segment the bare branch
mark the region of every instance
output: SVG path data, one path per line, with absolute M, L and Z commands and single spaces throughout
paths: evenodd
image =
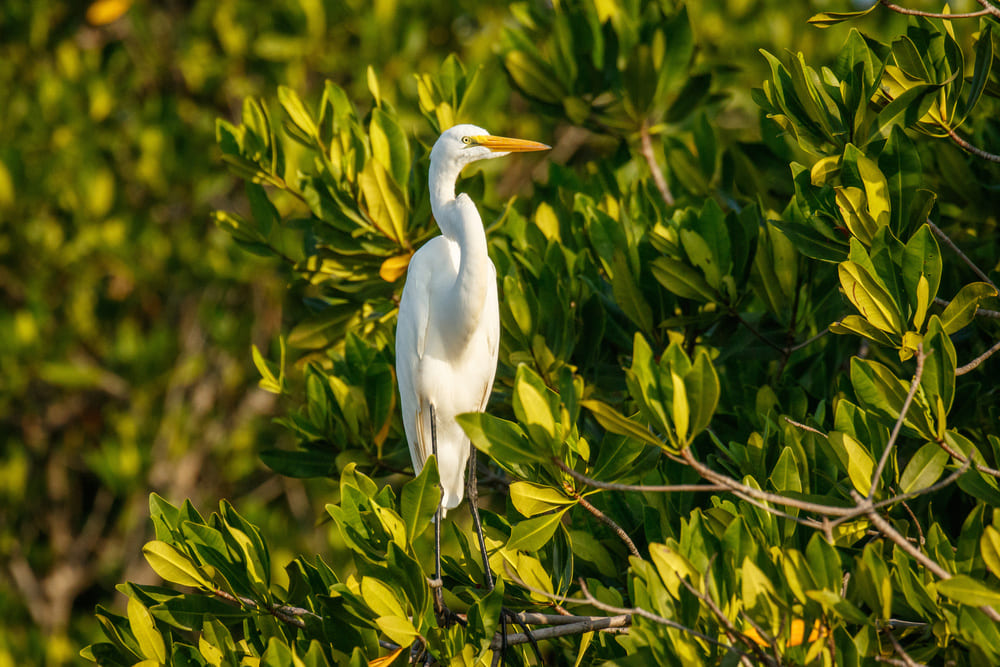
M 540 640 L 588 632 L 611 629 L 626 628 L 631 625 L 631 617 L 625 613 L 617 616 L 607 617 L 581 617 L 585 619 L 571 623 L 559 624 L 540 629 L 532 630 L 530 634 L 526 633 L 518 633 L 508 634 L 505 639 L 499 635 L 495 637 L 490 645 L 491 650 L 499 650 L 504 643 L 508 645 L 516 645 L 530 642 L 532 637 L 536 640 Z
M 956 369 L 955 374 L 957 377 L 968 373 L 975 369 L 1000 349 L 1000 341 L 999 341 L 991 347 L 991 348 L 975 359 L 967 364 Z
M 908 392 L 886 446 L 880 458 L 873 476 L 867 499 L 870 502 L 874 495 L 883 472 L 900 432 L 906 416 L 922 377 L 926 358 L 922 343 L 917 345 L 916 362 L 917 366 Z
M 985 309 L 980 307 L 975 311 L 975 316 L 980 317 L 986 317 L 996 319 L 1000 319 L 1000 311 Z M 936 296 L 934 299 L 935 304 L 946 308 L 951 302 Z
M 887 1 L 888 0 L 880 0 L 880 4 L 897 13 L 905 15 L 949 20 L 980 17 L 992 13 L 988 8 L 977 12 L 949 14 L 930 12 L 905 8 Z
M 942 440 L 936 442 L 936 444 L 958 461 L 965 463 L 971 460 L 960 452 L 948 445 L 946 441 Z M 995 469 L 979 463 L 975 463 L 975 466 L 978 471 L 995 477 L 1000 478 L 1000 470 Z
M 959 146 L 964 150 L 971 154 L 986 160 L 994 162 L 1000 162 L 1000 155 L 988 152 L 973 145 L 958 135 L 956 131 L 952 128 L 948 128 L 948 136 Z M 988 12 L 984 10 L 976 14 L 981 15 Z
M 994 287 L 996 290 L 996 285 L 991 281 L 987 274 L 980 269 L 968 256 L 963 253 L 949 236 L 934 223 L 929 218 L 926 222 L 930 228 L 935 234 L 941 240 L 954 252 L 958 255 L 969 268 L 983 281 Z
M 652 175 L 655 184 L 667 206 L 673 206 L 675 201 L 670 191 L 662 172 L 657 164 L 648 126 L 648 122 L 644 120 L 640 129 L 640 151 L 648 166 Z
M 642 558 L 634 543 L 624 529 L 612 519 L 591 504 L 581 495 L 577 495 L 576 499 L 579 504 L 585 509 L 614 531 L 625 544 L 631 553 L 638 558 Z
M 815 428 L 798 422 L 793 420 L 787 416 L 783 416 L 784 421 L 800 429 L 811 432 L 825 438 L 828 436 Z
M 574 470 L 558 459 L 553 458 L 553 463 L 576 480 L 591 487 L 607 490 L 633 492 L 660 492 L 664 493 L 683 492 L 717 491 L 724 490 L 725 487 L 718 485 L 690 484 L 664 485 L 633 485 L 604 482 L 590 478 Z
M 233 595 L 220 589 L 216 589 L 212 592 L 218 597 L 229 602 L 257 611 L 262 611 L 272 615 L 280 621 L 299 628 L 305 627 L 305 621 L 300 617 L 305 616 L 311 616 L 318 619 L 318 615 L 307 609 L 286 605 L 276 605 L 262 606 L 252 599 L 246 597 Z
M 945 581 L 953 576 L 934 560 L 925 554 L 897 531 L 872 506 L 869 500 L 861 498 L 859 494 L 855 494 L 859 508 L 863 507 L 867 509 L 867 516 L 878 531 L 940 579 Z M 994 622 L 1000 622 L 1000 614 L 992 606 L 984 605 L 978 608 Z

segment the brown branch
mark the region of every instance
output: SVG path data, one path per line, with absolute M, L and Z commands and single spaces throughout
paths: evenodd
M 964 463 L 972 460 L 963 454 L 954 449 L 943 440 L 939 441 L 935 443 L 955 459 Z M 995 477 L 1000 478 L 1000 470 L 995 469 L 979 463 L 975 463 L 975 466 L 978 471 Z
M 648 126 L 648 122 L 644 120 L 640 128 L 640 138 L 641 142 L 640 151 L 644 158 L 651 172 L 655 184 L 667 206 L 672 206 L 676 203 L 670 191 L 662 172 L 657 164 Z
M 216 596 L 229 602 L 258 611 L 263 611 L 273 616 L 280 621 L 299 628 L 305 628 L 305 621 L 300 617 L 309 616 L 320 618 L 318 615 L 307 609 L 286 605 L 260 605 L 252 599 L 242 596 L 235 596 L 219 588 L 213 591 Z
M 992 286 L 996 289 L 996 285 L 991 281 L 987 274 L 980 269 L 968 256 L 963 253 L 949 236 L 934 223 L 929 218 L 926 222 L 930 228 L 952 251 L 956 253 L 971 270 L 982 280 Z
M 952 140 L 955 143 L 964 150 L 969 153 L 986 160 L 1000 163 L 1000 155 L 988 152 L 973 145 L 958 135 L 956 131 L 952 128 L 948 128 L 948 135 Z
M 986 317 L 996 319 L 1000 319 L 1000 311 L 985 309 L 980 307 L 975 311 L 975 316 L 980 317 Z M 934 301 L 935 304 L 946 308 L 952 302 L 935 296 Z
M 893 526 L 873 508 L 869 500 L 860 497 L 860 495 L 855 493 L 857 503 L 859 507 L 867 509 L 867 515 L 870 521 L 880 533 L 891 541 L 940 579 L 945 581 L 953 576 L 939 564 L 919 549 L 892 527 Z M 991 605 L 983 605 L 978 608 L 994 622 L 1000 622 L 1000 614 Z
M 612 529 L 625 544 L 631 553 L 638 558 L 642 558 L 634 543 L 623 528 L 612 519 L 591 504 L 581 495 L 577 495 L 576 499 L 580 505 L 606 525 Z
M 977 0 L 978 3 L 987 11 L 1000 19 L 1000 8 L 992 4 L 987 0 Z
M 984 16 L 992 13 L 988 8 L 976 12 L 951 14 L 929 12 L 920 10 L 909 9 L 892 3 L 885 0 L 880 0 L 880 4 L 897 13 L 905 15 L 949 20 L 954 19 L 972 18 Z
M 922 377 L 926 358 L 922 343 L 917 345 L 916 362 L 917 366 L 910 387 L 888 441 L 872 477 L 871 487 L 867 496 L 869 503 L 873 497 L 878 484 L 900 432 Z
M 968 373 L 974 370 L 991 356 L 998 351 L 1000 351 L 1000 341 L 999 341 L 991 347 L 991 348 L 975 359 L 967 364 L 956 369 L 955 374 L 957 377 Z
M 553 463 L 576 480 L 591 487 L 607 490 L 633 492 L 657 492 L 662 493 L 685 492 L 717 491 L 724 490 L 725 486 L 717 485 L 691 484 L 661 485 L 634 485 L 604 482 L 590 478 L 574 470 L 558 459 L 553 458 Z
M 595 598 L 589 591 L 583 578 L 579 578 L 578 583 L 585 598 L 582 602 L 591 605 L 609 613 L 634 615 L 642 617 L 659 624 L 685 632 L 721 648 L 733 651 L 742 656 L 747 656 L 746 653 L 734 646 L 729 646 L 698 631 L 665 618 L 644 609 L 636 607 L 632 608 L 621 608 L 606 604 Z
M 499 634 L 495 636 L 489 647 L 492 650 L 498 650 L 505 644 L 509 646 L 527 643 L 536 640 L 549 639 L 564 636 L 602 630 L 625 628 L 631 626 L 631 617 L 625 613 L 617 616 L 607 617 L 581 617 L 585 619 L 571 623 L 557 624 L 541 629 L 533 630 L 529 633 L 517 633 L 509 634 L 504 637 Z
M 695 459 L 688 448 L 681 451 L 682 459 L 704 478 L 714 483 L 725 487 L 736 494 L 742 496 L 747 496 L 765 502 L 796 508 L 804 511 L 827 516 L 842 516 L 850 514 L 855 511 L 854 508 L 832 506 L 798 500 L 752 488 L 713 470 Z
M 793 420 L 787 416 L 783 416 L 784 421 L 794 426 L 803 430 L 811 432 L 825 438 L 828 436 L 817 429 L 813 427 L 801 423 Z

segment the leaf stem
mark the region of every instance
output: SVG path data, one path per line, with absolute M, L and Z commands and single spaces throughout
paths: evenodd
M 640 554 L 634 543 L 623 528 L 612 519 L 588 502 L 583 496 L 578 494 L 576 497 L 577 502 L 585 509 L 614 531 L 625 544 L 634 557 L 641 558 Z

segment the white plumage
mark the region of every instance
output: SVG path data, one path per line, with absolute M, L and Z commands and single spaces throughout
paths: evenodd
M 465 194 L 455 195 L 455 183 L 464 166 L 478 160 L 504 156 L 511 152 L 548 149 L 544 144 L 489 135 L 486 130 L 472 125 L 457 125 L 444 132 L 431 150 L 429 178 L 431 210 L 442 233 L 422 246 L 411 259 L 400 304 L 396 340 L 396 367 L 404 425 L 415 472 L 419 473 L 432 451 L 431 405 L 436 417 L 437 457 L 442 488 L 441 511 L 456 507 L 464 497 L 465 473 L 471 444 L 454 417 L 460 413 L 484 410 L 490 394 L 496 370 L 500 327 L 495 266 L 488 256 L 485 232 L 474 202 Z

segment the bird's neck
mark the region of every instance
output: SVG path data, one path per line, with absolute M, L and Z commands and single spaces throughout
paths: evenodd
M 446 238 L 457 245 L 460 251 L 460 261 L 455 281 L 440 303 L 445 321 L 451 323 L 450 337 L 455 345 L 462 346 L 478 328 L 487 294 L 489 282 L 492 278 L 485 231 L 474 203 L 466 196 L 455 196 L 455 181 L 459 173 L 443 178 L 439 178 L 431 195 L 432 210 L 439 227 Z

